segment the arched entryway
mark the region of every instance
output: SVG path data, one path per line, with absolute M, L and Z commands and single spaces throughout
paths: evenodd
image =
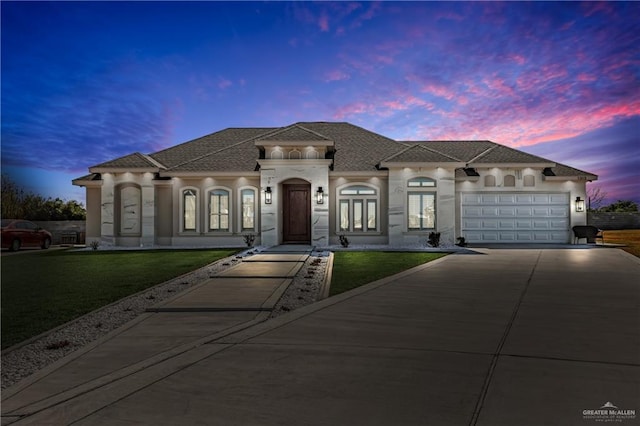
M 282 228 L 283 232 L 282 237 L 282 243 L 287 244 L 310 244 L 311 240 L 311 185 L 307 182 L 300 179 L 286 181 L 282 184 L 283 204 Z

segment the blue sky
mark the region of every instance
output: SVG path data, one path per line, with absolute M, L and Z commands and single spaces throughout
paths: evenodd
M 518 2 L 189 2 L 2 2 L 2 170 L 30 189 L 54 197 L 84 200 L 84 189 L 71 186 L 71 179 L 86 174 L 89 166 L 136 151 L 149 153 L 231 126 L 283 126 L 298 121 L 347 121 L 398 140 L 463 139 L 488 139 L 599 174 L 599 185 L 614 202 L 617 198 L 640 200 L 640 20 L 640 3 Z

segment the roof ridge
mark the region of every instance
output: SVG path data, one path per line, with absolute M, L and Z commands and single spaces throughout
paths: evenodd
M 264 136 L 264 134 L 259 135 L 251 137 L 232 144 L 224 147 L 215 151 L 210 152 L 188 160 L 170 167 L 168 170 L 171 170 L 189 163 L 197 161 L 207 157 L 237 146 Z M 271 131 L 264 133 L 267 134 L 273 132 Z
M 420 147 L 434 153 L 445 156 L 446 157 L 459 162 L 463 162 L 462 161 L 461 159 L 445 153 L 437 150 L 433 148 L 422 145 L 417 145 Z
M 299 121 L 298 123 L 295 123 L 294 126 L 316 135 L 322 137 L 323 139 L 331 141 L 333 139 L 331 139 L 325 135 L 323 135 L 320 133 L 313 130 L 307 128 L 301 125 Z
M 166 169 L 167 167 L 163 164 L 160 162 L 154 159 L 149 155 L 148 154 L 136 153 L 140 155 L 144 158 L 144 159 L 153 165 L 159 168 Z
M 497 145 L 496 143 L 491 141 L 486 141 L 493 144 L 494 145 L 485 150 L 479 154 L 477 155 L 467 162 L 466 161 L 467 166 L 472 163 L 476 160 L 483 156 L 487 154 L 498 147 L 498 143 Z
M 388 162 L 394 158 L 416 147 L 417 147 L 417 145 L 415 146 L 409 146 L 390 156 L 379 161 L 381 162 L 378 163 L 387 162 Z M 403 145 L 405 144 L 399 143 Z

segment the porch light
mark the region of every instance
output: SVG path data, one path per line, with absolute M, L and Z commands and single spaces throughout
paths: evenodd
M 323 188 L 320 186 L 317 191 L 316 194 L 316 198 L 317 204 L 323 204 L 324 200 L 324 195 Z
M 575 201 L 575 211 L 578 212 L 584 212 L 585 208 L 585 200 L 581 199 L 581 197 L 577 197 Z
M 272 202 L 272 190 L 270 186 L 267 186 L 265 192 L 265 203 L 267 204 L 271 204 Z

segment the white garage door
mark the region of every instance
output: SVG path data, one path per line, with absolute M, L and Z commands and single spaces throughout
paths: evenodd
M 461 216 L 462 234 L 468 242 L 505 243 L 568 243 L 570 238 L 569 229 L 569 193 L 463 193 L 461 199 Z

